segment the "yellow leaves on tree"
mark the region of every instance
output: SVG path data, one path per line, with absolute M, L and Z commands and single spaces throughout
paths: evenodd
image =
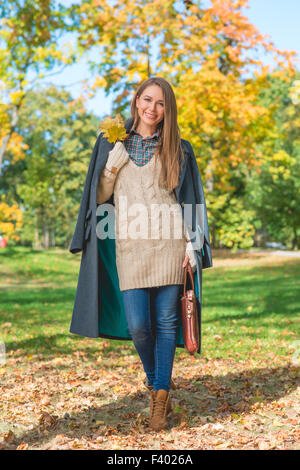
M 18 205 L 14 204 L 10 206 L 6 203 L 4 195 L 1 196 L 0 203 L 0 234 L 8 240 L 11 239 L 17 241 L 21 238 L 16 232 L 22 227 L 22 212 Z
M 165 78 L 173 84 L 178 106 L 178 118 L 182 136 L 191 142 L 197 155 L 201 172 L 209 167 L 214 169 L 214 187 L 226 192 L 230 185 L 231 172 L 241 164 L 249 170 L 257 161 L 257 146 L 266 140 L 273 125 L 272 110 L 258 104 L 259 93 L 266 86 L 269 67 L 252 52 L 258 47 L 271 54 L 277 66 L 276 73 L 287 79 L 294 75 L 293 51 L 281 51 L 276 49 L 273 43 L 260 33 L 240 8 L 247 8 L 248 0 L 213 0 L 210 7 L 185 2 L 179 12 L 173 2 L 156 0 L 138 3 L 132 0 L 119 0 L 114 6 L 106 0 L 101 1 L 101 13 L 98 1 L 88 1 L 81 4 L 84 22 L 78 27 L 80 45 L 92 35 L 91 45 L 98 45 L 101 58 L 98 71 L 99 76 L 93 87 L 93 91 L 99 86 L 116 92 L 115 112 L 122 111 L 127 105 L 131 89 L 149 77 L 157 75 Z M 157 39 L 156 52 L 152 45 Z M 244 79 L 245 73 L 250 78 Z
M 93 90 L 100 87 L 103 88 L 105 88 L 107 84 L 106 80 L 103 78 L 98 76 L 98 78 L 97 76 L 94 83 L 91 87 L 92 91 Z
M 299 105 L 300 103 L 300 80 L 295 80 L 292 85 L 290 89 L 290 97 L 294 105 Z
M 58 7 L 51 2 L 43 0 L 28 0 L 24 2 L 11 2 L 3 0 L 1 4 L 2 15 L 0 33 L 0 39 L 2 46 L 0 53 L 0 73 L 1 77 L 0 98 L 0 104 L 2 100 L 2 88 L 8 98 L 5 99 L 6 106 L 0 109 L 0 175 L 2 170 L 2 163 L 9 159 L 6 154 L 8 149 L 12 149 L 14 157 L 17 160 L 21 158 L 24 147 L 21 139 L 16 137 L 15 132 L 19 117 L 27 91 L 25 87 L 35 82 L 37 78 L 41 78 L 40 68 L 51 70 L 55 65 L 68 64 L 76 60 L 70 42 L 59 48 L 56 40 L 64 30 L 69 28 L 67 15 Z M 36 72 L 36 76 L 29 74 L 34 68 Z M 4 120 L 6 125 L 5 131 L 3 127 Z M 17 144 L 20 144 L 20 149 L 17 149 Z
M 270 157 L 266 159 L 268 159 L 270 163 L 269 170 L 273 180 L 273 183 L 277 181 L 280 176 L 285 180 L 289 178 L 293 170 L 293 166 L 296 165 L 296 158 L 294 158 L 282 149 L 281 149 Z
M 7 145 L 7 151 L 11 154 L 12 158 L 10 159 L 11 163 L 15 163 L 20 160 L 23 160 L 25 157 L 25 150 L 29 149 L 28 148 L 28 145 L 24 143 L 23 138 L 19 133 L 13 132 L 9 141 Z
M 10 93 L 10 97 L 11 103 L 15 105 L 15 104 L 18 105 L 20 101 L 23 97 L 24 95 L 24 91 L 22 90 L 17 90 Z

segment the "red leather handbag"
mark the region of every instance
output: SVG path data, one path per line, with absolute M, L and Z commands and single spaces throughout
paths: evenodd
M 199 323 L 197 311 L 197 301 L 195 293 L 194 282 L 194 275 L 190 263 L 188 262 L 184 269 L 184 290 L 183 295 L 181 298 L 181 313 L 183 332 L 184 345 L 186 350 L 192 355 L 198 350 L 200 343 L 199 327 Z M 189 273 L 192 289 L 186 290 L 187 277 L 187 273 Z

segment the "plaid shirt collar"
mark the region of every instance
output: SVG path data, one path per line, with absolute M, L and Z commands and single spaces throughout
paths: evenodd
M 142 166 L 148 163 L 152 157 L 158 142 L 159 138 L 159 128 L 153 135 L 143 138 L 141 134 L 138 133 L 136 129 L 132 128 L 129 133 L 129 138 L 124 141 L 125 148 L 129 154 L 130 158 L 135 162 L 137 166 Z
M 159 129 L 157 129 L 155 133 L 153 135 L 145 137 L 144 139 L 141 135 L 141 134 L 138 133 L 135 128 L 133 128 L 130 130 L 130 134 L 132 134 L 133 133 L 138 135 L 142 137 L 142 140 L 155 138 L 156 136 L 158 139 L 159 135 Z

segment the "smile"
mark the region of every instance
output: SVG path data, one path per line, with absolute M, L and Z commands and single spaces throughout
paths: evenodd
M 145 112 L 145 114 L 148 118 L 155 119 L 155 116 L 149 114 Z

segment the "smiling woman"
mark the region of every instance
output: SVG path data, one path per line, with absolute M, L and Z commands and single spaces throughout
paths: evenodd
M 124 141 L 113 145 L 100 135 L 96 144 L 88 173 L 79 217 L 70 250 L 74 252 L 82 247 L 80 218 L 85 218 L 84 237 L 84 249 L 70 332 L 94 337 L 96 327 L 98 335 L 106 338 L 132 340 L 140 357 L 146 376 L 146 384 L 151 394 L 150 409 L 150 428 L 157 430 L 167 426 L 167 415 L 172 409 L 170 398 L 171 378 L 176 346 L 184 347 L 180 308 L 180 301 L 183 291 L 185 265 L 189 260 L 195 269 L 195 290 L 199 325 L 201 321 L 201 269 L 212 266 L 205 201 L 201 180 L 194 153 L 189 142 L 180 138 L 180 132 L 177 122 L 177 108 L 175 96 L 171 86 L 164 78 L 154 77 L 141 84 L 132 99 L 131 110 L 132 117 L 125 124 L 127 136 Z M 120 236 L 119 217 L 124 214 L 130 220 L 132 208 L 137 204 L 143 208 L 142 219 L 150 225 L 158 222 L 159 230 L 154 235 L 140 237 Z M 96 225 L 95 216 L 111 208 L 110 201 L 115 212 L 115 235 L 111 238 L 99 238 L 95 244 Z M 153 207 L 175 207 L 174 218 L 168 220 L 168 237 L 164 236 L 164 216 L 160 227 L 160 212 L 152 211 Z M 193 208 L 188 227 L 183 213 L 185 205 Z M 188 239 L 191 233 L 196 234 L 196 227 L 201 227 L 202 236 L 192 243 Z M 180 237 L 175 230 L 175 226 L 181 226 Z M 125 209 L 120 208 L 124 198 L 127 204 Z M 199 205 L 203 208 L 204 217 L 200 217 Z M 99 258 L 94 255 L 98 244 Z M 99 207 L 95 212 L 96 197 Z

